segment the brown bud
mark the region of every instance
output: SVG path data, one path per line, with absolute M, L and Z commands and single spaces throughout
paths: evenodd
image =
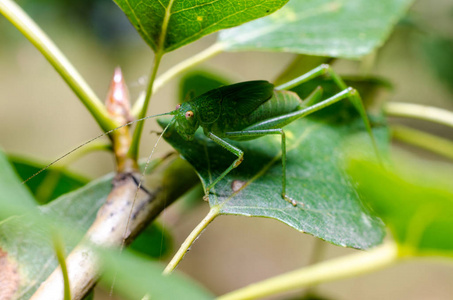
M 128 90 L 120 67 L 115 68 L 113 77 L 110 85 L 105 103 L 107 110 L 114 120 L 115 120 L 121 124 L 124 124 L 133 120 L 130 110 L 130 103 Z

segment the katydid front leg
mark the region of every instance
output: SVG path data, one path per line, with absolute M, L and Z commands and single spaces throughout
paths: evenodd
M 276 129 L 256 130 L 252 130 L 229 132 L 225 132 L 225 137 L 234 140 L 248 137 L 249 138 L 258 138 L 267 135 L 273 134 L 277 134 L 281 135 L 282 166 L 282 191 L 281 195 L 284 200 L 288 202 L 294 206 L 297 206 L 297 201 L 290 197 L 286 193 L 286 136 L 284 130 L 280 128 Z M 225 149 L 238 156 L 238 158 L 220 175 L 206 188 L 206 193 L 208 197 L 209 191 L 213 187 L 223 178 L 231 171 L 235 168 L 242 162 L 243 158 L 243 151 L 235 147 L 224 140 L 209 132 L 209 137 L 215 142 L 221 146 Z
M 243 152 L 243 151 L 217 136 L 211 132 L 207 135 L 207 136 L 216 143 L 225 149 L 236 155 L 238 158 L 220 175 L 211 183 L 206 187 L 206 194 L 204 198 L 206 200 L 208 200 L 209 196 L 210 189 L 214 187 L 217 183 L 229 173 L 232 169 L 237 167 L 242 162 L 244 153 Z

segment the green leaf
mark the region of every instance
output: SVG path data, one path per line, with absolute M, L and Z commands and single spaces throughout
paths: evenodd
M 206 35 L 222 29 L 234 27 L 244 23 L 270 14 L 284 5 L 289 0 L 238 0 L 234 1 L 226 0 L 219 0 L 215 1 L 207 0 L 194 1 L 182 0 L 163 0 L 159 1 L 149 0 L 114 0 L 117 4 L 124 12 L 143 38 L 151 47 L 156 52 L 160 51 L 169 52 L 198 39 Z
M 34 207 L 36 203 L 35 200 L 29 190 L 21 182 L 21 181 L 8 160 L 4 152 L 0 148 L 0 201 L 16 203 L 17 204 L 29 207 Z M 0 220 L 4 219 L 0 214 Z
M 349 167 L 349 172 L 356 181 L 358 186 L 358 190 L 390 229 L 403 254 L 410 255 L 436 255 L 453 257 L 453 187 L 451 183 L 452 168 L 444 169 L 434 163 L 422 162 L 413 160 L 409 161 L 404 157 L 395 157 L 396 166 L 383 168 L 372 161 L 357 159 L 351 160 Z
M 219 36 L 219 41 L 223 44 L 223 48 L 228 51 L 249 51 L 253 50 L 280 51 L 323 56 L 350 58 L 357 58 L 369 53 L 382 45 L 389 35 L 393 27 L 402 16 L 413 0 L 382 0 L 378 1 L 360 0 L 292 0 L 284 8 L 268 17 L 231 29 L 222 31 Z
M 166 229 L 162 225 L 155 221 L 150 225 L 134 240 L 130 246 L 130 248 L 134 250 L 147 255 L 152 258 L 156 258 L 157 259 L 165 256 L 169 254 L 172 249 L 172 245 L 173 243 L 171 233 Z
M 66 193 L 81 187 L 87 183 L 88 179 L 65 170 L 61 168 L 50 168 L 45 170 L 38 176 L 26 182 L 26 184 L 35 197 L 39 204 L 44 204 Z M 9 155 L 9 160 L 13 165 L 21 179 L 25 180 L 45 167 L 46 164 L 39 163 L 30 159 L 14 155 Z
M 303 207 L 294 207 L 281 198 L 282 184 L 282 174 L 280 137 L 268 136 L 245 142 L 231 142 L 244 152 L 244 160 L 239 167 L 233 170 L 212 189 L 209 199 L 209 205 L 219 207 L 222 214 L 268 217 L 279 220 L 298 230 L 314 235 L 334 244 L 362 249 L 371 247 L 381 243 L 384 233 L 381 221 L 372 215 L 362 204 L 351 182 L 341 167 L 342 156 L 342 143 L 352 138 L 360 143 L 369 145 L 370 141 L 361 120 L 344 123 L 331 123 L 324 120 L 309 118 L 303 118 L 285 127 L 287 142 L 287 193 L 297 201 L 303 203 Z M 163 137 L 195 168 L 205 187 L 230 165 L 236 157 L 214 143 L 203 134 L 202 130 L 198 130 L 193 141 L 188 142 L 182 139 L 172 127 Z M 388 132 L 384 126 L 373 130 L 380 144 L 385 148 L 388 143 Z M 162 127 L 169 123 L 169 119 L 158 119 Z

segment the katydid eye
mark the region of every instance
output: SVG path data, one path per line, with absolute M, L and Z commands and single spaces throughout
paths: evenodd
M 177 111 L 181 106 L 181 104 L 177 104 L 176 109 Z
M 187 111 L 185 114 L 186 119 L 188 120 L 193 117 L 194 113 L 191 111 Z

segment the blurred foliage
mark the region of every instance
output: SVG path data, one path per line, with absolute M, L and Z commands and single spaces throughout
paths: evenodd
M 405 38 L 409 43 L 416 57 L 425 62 L 427 70 L 432 74 L 453 94 L 453 31 L 449 30 L 442 30 L 442 27 L 435 26 L 436 22 L 449 20 L 453 24 L 453 4 L 449 10 L 445 11 L 442 15 L 438 16 L 440 20 L 428 19 L 424 19 L 421 15 L 411 12 L 399 22 L 399 30 L 403 29 L 405 33 Z
M 60 21 L 77 26 L 83 26 L 90 32 L 97 36 L 102 42 L 107 44 L 131 38 L 139 39 L 139 36 L 128 20 L 112 0 L 82 0 L 78 1 L 64 0 L 21 0 L 17 3 L 22 6 L 30 15 L 40 23 L 57 23 Z
M 435 36 L 432 35 L 428 36 L 424 36 L 420 39 L 421 49 L 423 53 L 425 59 L 431 68 L 433 73 L 438 77 L 439 81 L 443 83 L 452 94 L 453 92 L 453 37 L 447 37 Z
M 140 252 L 147 255 L 152 258 L 158 259 L 167 255 L 171 253 L 173 244 L 171 233 L 166 229 L 158 222 L 154 222 L 146 228 L 131 244 L 129 247 L 133 250 Z
M 441 165 L 413 159 L 409 161 L 407 157 L 396 156 L 394 165 L 385 167 L 371 160 L 351 159 L 348 170 L 357 183 L 359 193 L 363 196 L 363 200 L 371 205 L 373 209 L 383 220 L 390 229 L 394 238 L 398 243 L 403 254 L 424 256 L 431 255 L 436 255 L 453 257 L 453 193 L 453 187 L 451 183 L 451 176 L 453 172 L 452 168 L 446 168 Z
M 30 191 L 22 184 L 20 179 L 14 169 L 11 165 L 2 149 L 0 147 L 0 201 L 7 202 L 9 201 L 21 206 L 25 208 L 33 208 L 37 205 Z M 0 222 L 4 219 L 9 217 L 10 215 L 0 215 Z
M 41 174 L 26 182 L 26 185 L 30 190 L 39 204 L 44 204 L 64 194 L 81 187 L 90 181 L 83 177 L 70 172 L 61 168 L 54 167 L 44 170 Z M 14 155 L 9 155 L 9 160 L 22 180 L 26 180 L 46 166 L 46 164 L 41 164 L 31 159 Z
M 162 276 L 163 266 L 156 262 L 148 260 L 139 255 L 135 255 L 127 250 L 120 254 L 116 251 L 101 251 L 102 263 L 101 268 L 103 272 L 99 283 L 109 290 L 113 286 L 114 293 L 131 300 L 144 299 L 173 300 L 177 299 L 192 300 L 208 300 L 215 299 L 213 295 L 199 284 L 193 280 L 179 273 L 174 273 L 169 276 Z
M 179 83 L 179 99 L 180 103 L 185 102 L 210 90 L 225 85 L 232 83 L 231 81 L 223 77 L 219 74 L 214 73 L 207 71 L 202 71 L 200 70 L 187 73 L 181 79 Z

